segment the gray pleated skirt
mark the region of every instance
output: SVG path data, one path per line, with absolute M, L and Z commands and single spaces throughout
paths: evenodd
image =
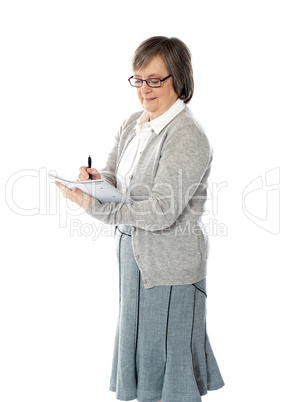
M 119 315 L 115 341 L 110 387 L 111 391 L 116 392 L 116 398 L 125 401 L 136 400 L 143 402 L 201 402 L 201 396 L 206 394 L 208 390 L 216 390 L 222 387 L 224 383 L 209 341 L 206 329 L 206 279 L 191 285 L 159 286 L 148 289 L 144 288 L 140 272 L 133 255 L 132 241 L 130 228 L 124 225 L 118 227 L 116 233 L 117 251 L 119 266 Z

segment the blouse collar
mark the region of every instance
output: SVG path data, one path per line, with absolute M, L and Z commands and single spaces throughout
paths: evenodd
M 145 110 L 139 118 L 138 117 L 136 128 L 137 134 L 141 131 L 144 126 L 145 129 L 148 124 L 154 131 L 157 135 L 161 132 L 166 125 L 179 113 L 185 108 L 185 104 L 182 99 L 177 99 L 175 102 L 168 110 L 158 117 L 150 121 L 148 121 L 149 117 L 149 113 Z

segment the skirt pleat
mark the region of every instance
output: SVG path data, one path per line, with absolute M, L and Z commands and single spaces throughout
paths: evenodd
M 123 233 L 118 230 L 116 236 L 119 271 L 119 316 L 115 338 L 110 390 L 116 393 L 117 399 L 125 401 L 137 400 L 143 402 L 201 402 L 201 396 L 206 394 L 208 390 L 215 390 L 221 388 L 224 383 L 209 341 L 206 328 L 206 279 L 192 285 L 158 286 L 148 289 L 144 288 L 140 272 L 133 255 L 132 242 L 130 232 Z

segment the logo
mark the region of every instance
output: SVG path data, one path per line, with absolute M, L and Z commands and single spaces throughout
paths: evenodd
M 279 187 L 280 181 L 280 168 L 276 167 L 263 175 L 257 177 L 248 184 L 245 188 L 242 195 L 242 207 L 244 212 L 248 219 L 261 228 L 266 231 L 276 235 L 280 232 L 280 191 Z

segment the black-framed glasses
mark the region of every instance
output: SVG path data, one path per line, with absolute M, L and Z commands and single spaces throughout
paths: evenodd
M 153 88 L 160 87 L 161 87 L 163 81 L 164 81 L 170 77 L 171 77 L 171 74 L 166 77 L 162 79 L 158 78 L 150 78 L 145 80 L 138 78 L 133 77 L 135 76 L 131 76 L 128 80 L 131 86 L 136 87 L 142 87 L 143 85 L 144 80 L 148 86 Z

